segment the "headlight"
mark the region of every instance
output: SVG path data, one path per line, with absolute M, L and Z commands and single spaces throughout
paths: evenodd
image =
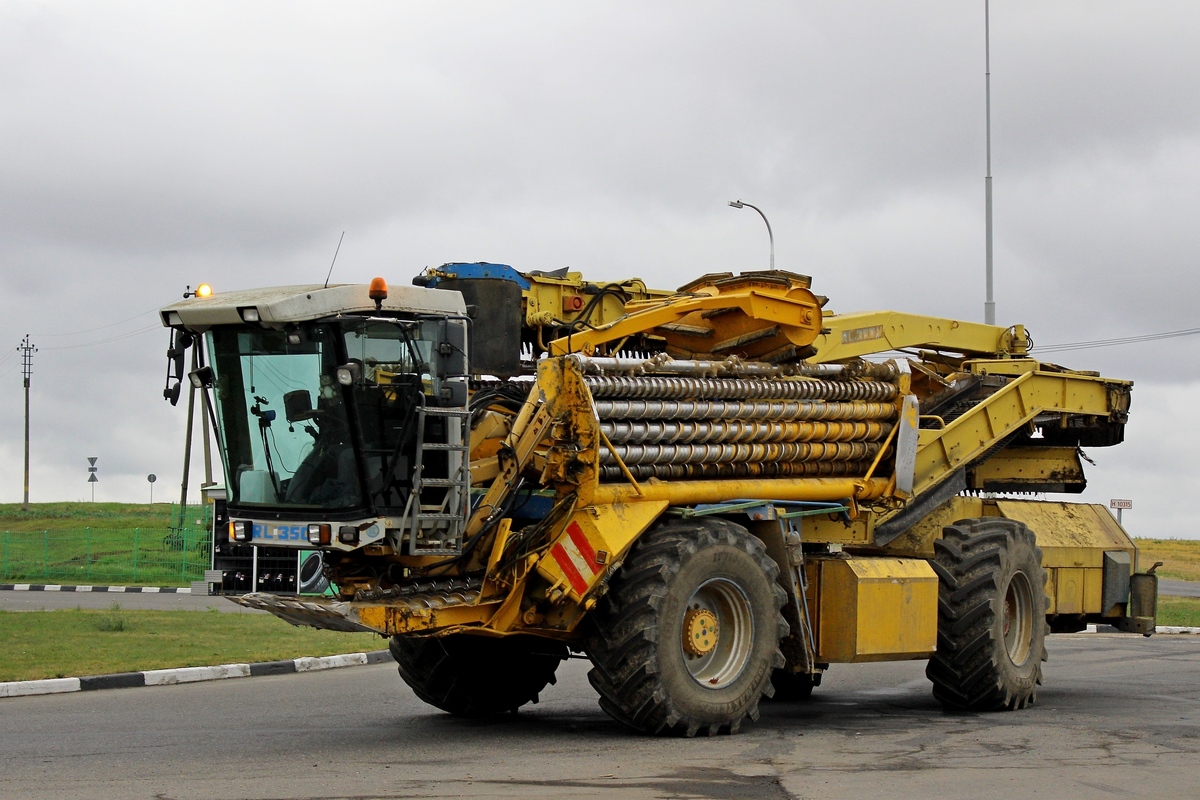
M 323 545 L 329 544 L 331 539 L 331 526 L 328 524 L 310 524 L 307 528 L 307 538 L 310 544 Z
M 229 524 L 229 533 L 231 541 L 238 542 L 250 542 L 252 533 L 252 523 L 245 521 L 231 521 Z

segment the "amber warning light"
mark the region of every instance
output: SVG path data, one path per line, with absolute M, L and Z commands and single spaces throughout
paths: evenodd
M 386 299 L 388 295 L 388 289 L 386 281 L 381 277 L 374 277 L 369 286 L 369 298 L 375 301 L 377 311 L 381 309 L 382 301 Z

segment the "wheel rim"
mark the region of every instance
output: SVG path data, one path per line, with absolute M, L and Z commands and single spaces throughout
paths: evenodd
M 1033 625 L 1032 613 L 1033 601 L 1030 584 L 1024 573 L 1017 572 L 1012 578 L 1005 594 L 1003 620 L 1003 636 L 1006 650 L 1013 664 L 1019 666 L 1025 663 L 1030 655 Z
M 742 673 L 750 659 L 754 637 L 754 623 L 751 604 L 745 592 L 734 582 L 718 577 L 704 583 L 693 593 L 684 612 L 680 646 L 686 667 L 693 680 L 708 689 L 720 689 L 734 682 Z

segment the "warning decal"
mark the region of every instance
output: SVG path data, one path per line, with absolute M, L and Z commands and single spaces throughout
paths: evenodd
M 588 590 L 588 581 L 584 576 L 593 577 L 601 572 L 602 567 L 597 561 L 594 549 L 577 522 L 572 520 L 566 528 L 567 536 L 559 541 L 551 548 L 550 553 L 578 595 L 582 596 Z

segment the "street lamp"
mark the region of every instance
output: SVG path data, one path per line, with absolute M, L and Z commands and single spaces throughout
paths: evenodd
M 774 271 L 774 254 L 773 235 L 770 224 L 765 215 L 757 206 L 739 200 L 728 202 L 729 207 L 739 208 L 749 207 L 759 213 L 767 227 L 770 243 L 770 269 Z

